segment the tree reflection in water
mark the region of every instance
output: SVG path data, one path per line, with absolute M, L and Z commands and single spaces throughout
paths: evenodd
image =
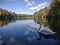
M 0 20 L 0 27 L 4 26 L 5 25 L 9 25 L 7 24 L 17 21 L 15 20 Z
M 50 38 L 53 38 L 54 39 L 57 40 L 57 39 L 60 40 L 60 33 L 59 33 L 59 30 L 56 31 L 54 31 L 49 28 L 46 28 L 47 26 L 46 24 L 44 25 L 44 29 L 41 29 L 43 24 L 39 23 L 40 25 L 39 29 L 38 29 L 39 31 L 38 31 L 39 37 L 38 40 L 41 40 L 42 38 L 41 37 L 45 38 L 45 39 L 50 39 Z M 46 29 L 45 28 L 46 28 Z M 50 34 L 51 33 L 51 34 Z
M 39 36 L 38 40 L 41 40 L 42 38 L 42 37 L 46 39 L 48 39 L 52 38 L 56 40 L 56 36 L 55 38 L 56 33 L 52 31 L 47 29 L 48 30 L 44 29 L 41 29 L 42 27 L 41 23 L 40 26 L 38 30 L 40 30 L 38 32 Z M 46 28 L 45 25 L 44 28 Z

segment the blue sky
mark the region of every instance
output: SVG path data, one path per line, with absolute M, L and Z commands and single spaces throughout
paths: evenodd
M 50 4 L 50 0 L 0 0 L 0 8 L 7 9 L 9 11 L 16 12 L 14 13 L 27 14 L 32 14 L 37 11 L 46 7 Z

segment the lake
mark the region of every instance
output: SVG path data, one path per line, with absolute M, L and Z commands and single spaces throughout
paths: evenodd
M 50 37 L 44 38 L 44 36 L 41 36 L 39 32 L 39 27 L 40 25 L 36 23 L 33 19 L 29 20 L 23 20 L 25 19 L 21 20 L 14 20 L 8 21 L 10 20 L 3 21 L 5 20 L 0 20 L 0 45 L 60 45 L 60 40 L 56 38 L 57 39 L 51 38 L 53 37 L 48 38 Z M 43 24 L 41 28 L 45 28 L 43 26 Z

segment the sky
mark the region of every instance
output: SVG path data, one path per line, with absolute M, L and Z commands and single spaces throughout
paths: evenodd
M 39 10 L 44 8 L 48 6 L 49 6 L 50 2 L 50 0 L 0 0 L 0 8 L 6 9 L 6 10 L 14 12 L 18 14 L 34 14 L 34 12 L 39 11 Z

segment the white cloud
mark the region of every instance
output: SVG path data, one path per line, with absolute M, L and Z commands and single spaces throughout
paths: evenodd
M 28 3 L 30 1 L 28 0 L 24 0 L 24 2 Z
M 24 0 L 25 4 L 26 3 L 30 10 L 37 11 L 46 7 L 47 6 L 47 2 L 43 2 L 43 3 L 36 5 L 38 6 L 33 7 L 33 6 L 35 3 L 35 1 L 30 2 L 29 0 Z
M 21 14 L 25 13 L 25 10 L 23 9 L 18 9 L 18 13 L 22 13 Z
M 32 1 L 32 4 L 35 4 L 35 1 Z
M 27 5 L 27 6 L 32 7 L 32 3 L 28 2 Z
M 28 2 L 27 5 L 28 7 L 32 7 L 33 5 L 34 3 L 35 5 L 35 1 L 31 1 L 33 2 Z
M 21 8 L 17 10 L 16 13 L 19 14 L 32 14 L 33 16 L 33 12 L 30 12 L 30 10 L 26 10 Z
M 38 6 L 33 7 L 29 7 L 30 10 L 37 10 L 45 8 L 47 4 L 47 2 L 43 2 L 43 3 L 36 5 Z
M 35 1 L 30 2 L 29 0 L 24 0 L 24 1 L 27 5 L 28 7 L 32 7 L 35 2 Z
M 19 11 L 23 11 L 23 9 L 18 9 Z

